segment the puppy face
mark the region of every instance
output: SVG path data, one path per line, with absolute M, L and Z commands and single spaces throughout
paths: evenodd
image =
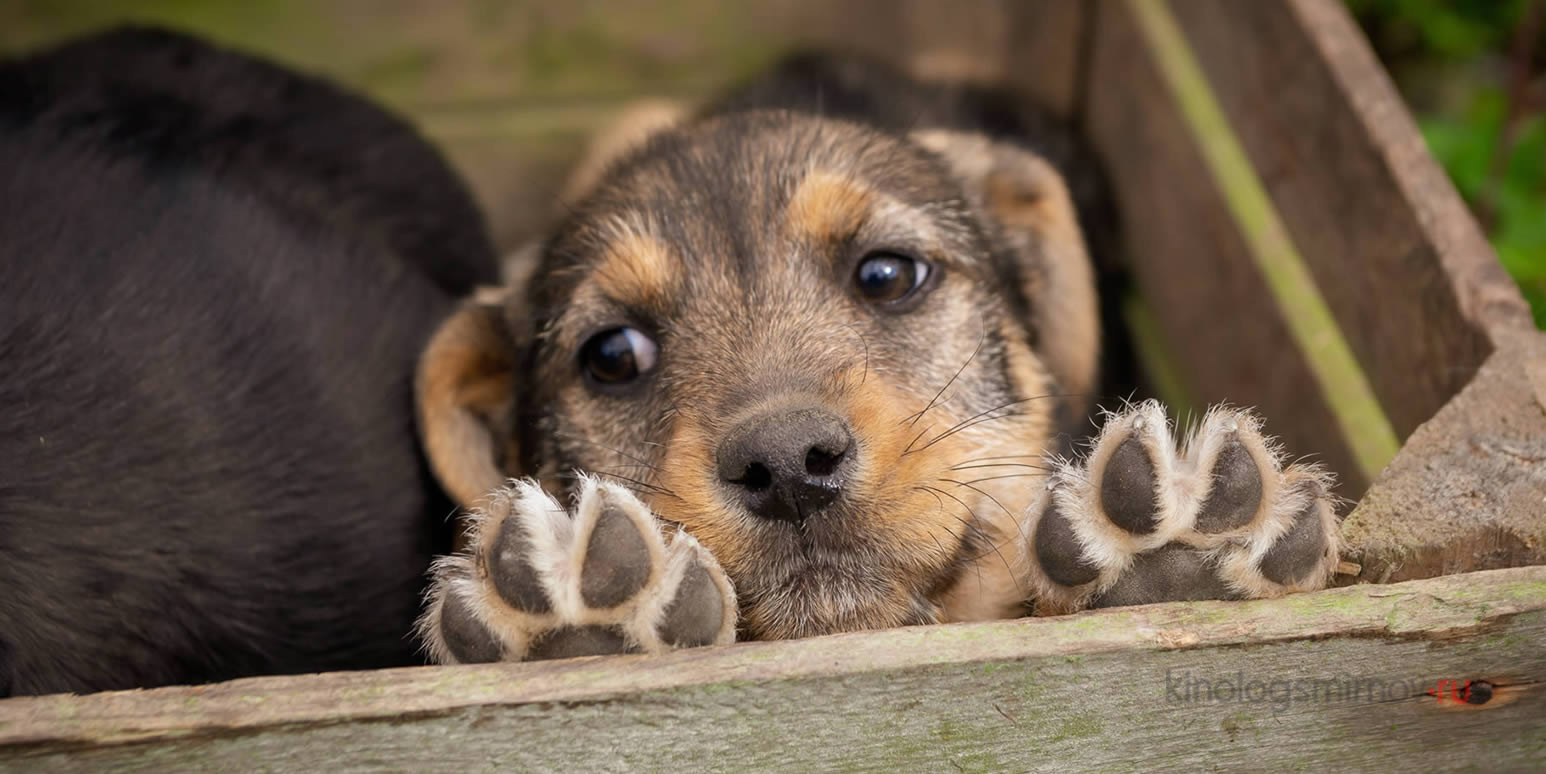
M 1058 375 L 1043 354 L 1032 312 L 1055 272 L 1026 259 L 1055 252 L 1056 227 L 1072 228 L 1072 212 L 1036 213 L 1067 206 L 1065 193 L 994 181 L 987 147 L 965 151 L 934 136 L 894 137 L 855 125 L 786 113 L 749 112 L 709 119 L 666 132 L 612 171 L 553 236 L 525 292 L 510 299 L 505 320 L 523 360 L 514 369 L 516 469 L 561 489 L 577 469 L 632 485 L 658 515 L 685 528 L 714 553 L 736 584 L 746 637 L 766 638 L 1004 615 L 1024 599 L 1020 517 L 1034 494 L 1036 466 L 1067 390 L 1087 387 L 1089 374 Z M 1088 321 L 1070 320 L 1068 329 L 1093 351 L 1093 310 Z M 1031 212 L 1032 229 L 1006 227 L 1006 209 Z

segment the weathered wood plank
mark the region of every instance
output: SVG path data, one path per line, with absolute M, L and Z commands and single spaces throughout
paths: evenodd
M 1007 12 L 1006 25 L 1009 40 L 1006 53 L 1005 77 L 1064 119 L 1075 117 L 1080 103 L 1086 48 L 1095 15 L 1095 4 L 1076 0 L 1022 0 L 1011 4 Z
M 941 74 L 989 79 L 1008 79 L 1064 116 L 1073 110 L 1084 7 L 1059 0 L 1008 1 L 999 0 L 906 0 L 849 0 L 840 4 L 814 0 L 774 0 L 741 5 L 715 22 L 716 35 L 756 36 L 755 56 L 702 60 L 702 69 L 691 76 L 671 68 L 651 81 L 625 80 L 598 95 L 593 85 L 560 99 L 514 91 L 504 99 L 412 107 L 414 115 L 429 136 L 439 142 L 474 189 L 489 215 L 497 243 L 509 250 L 542 229 L 568 165 L 577 158 L 589 134 L 600 128 L 632 98 L 669 96 L 691 100 L 746 74 L 750 62 L 766 61 L 779 51 L 802 47 L 860 51 L 905 67 L 919 67 Z
M 1139 289 L 1195 400 L 1206 404 L 1228 402 L 1257 407 L 1270 421 L 1269 430 L 1280 435 L 1292 455 L 1313 453 L 1341 476 L 1343 496 L 1356 497 L 1368 485 L 1275 301 L 1261 275 L 1249 258 L 1249 247 L 1172 96 L 1126 2 L 1110 0 L 1099 4 L 1083 119 L 1091 139 L 1104 160 L 1116 192 L 1132 270 Z
M 1249 249 L 1246 255 L 1261 276 L 1333 416 L 1364 477 L 1372 478 L 1396 453 L 1400 445 L 1384 411 L 1308 269 L 1228 119 L 1166 0 L 1130 0 L 1128 5 L 1207 166 Z
M 702 0 L 654 0 L 650 2 L 531 0 L 515 3 L 474 0 L 331 0 L 323 4 L 298 0 L 203 0 L 140 0 L 104 4 L 93 0 L 17 0 L 0 5 L 0 52 L 23 50 L 125 21 L 172 26 L 350 84 L 395 107 L 415 113 L 441 106 L 459 107 L 549 97 L 621 97 L 654 90 L 701 90 L 734 76 L 748 74 L 774 55 L 795 31 L 796 13 L 811 0 L 747 4 Z
M 792 770 L 1263 770 L 1527 770 L 1546 761 L 1546 566 L 1455 576 L 1388 586 L 1360 586 L 1263 602 L 1170 604 L 1019 621 L 915 628 L 634 657 L 256 679 L 200 687 L 0 701 L 0 768 L 38 772 L 106 768 L 125 771 L 252 769 L 288 771 L 425 770 Z M 1444 680 L 1489 680 L 1497 686 L 1490 702 L 1470 707 L 1428 695 Z
M 1486 362 L 1468 386 L 1428 422 L 1414 432 L 1400 454 L 1380 476 L 1344 523 L 1344 535 L 1352 549 L 1345 556 L 1362 566 L 1361 580 L 1380 582 L 1527 564 L 1546 564 L 1546 334 L 1532 333 L 1500 339 L 1500 349 Z
M 1494 348 L 1498 333 L 1532 329 L 1528 309 L 1445 175 L 1429 155 L 1413 119 L 1339 0 L 1173 0 L 1170 4 L 1232 124 L 1400 437 L 1407 436 L 1459 391 Z
M 1079 4 L 1056 0 L 846 0 L 764 0 L 748 3 L 690 0 L 490 3 L 473 0 L 337 0 L 324 4 L 278 0 L 262 3 L 228 0 L 190 4 L 173 0 L 140 0 L 130 3 L 25 0 L 0 6 L 0 54 L 16 53 L 119 22 L 165 24 L 340 81 L 406 113 L 446 150 L 480 196 L 500 245 L 512 248 L 541 228 L 562 178 L 558 171 L 579 154 L 585 138 L 630 98 L 645 96 L 699 96 L 752 72 L 782 51 L 799 46 L 850 47 L 902 63 L 923 60 L 983 76 L 1000 78 L 1011 66 L 1020 85 L 1066 112 L 1072 105 Z

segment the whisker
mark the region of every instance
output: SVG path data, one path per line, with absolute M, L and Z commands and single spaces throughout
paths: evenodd
M 945 508 L 943 500 L 938 494 L 923 486 L 917 486 L 913 487 L 913 491 L 921 491 L 929 494 L 935 498 L 939 505 L 939 509 L 943 513 Z
M 985 463 L 983 464 L 965 464 L 954 466 L 949 470 L 966 470 L 988 468 L 1015 467 L 1021 467 L 1050 472 L 1051 468 L 1045 466 L 1026 463 Z
M 979 520 L 974 511 L 964 501 L 945 491 L 928 485 L 920 485 L 917 489 L 935 494 L 936 498 L 940 495 L 950 498 L 962 506 L 972 518 L 971 523 L 954 514 L 949 514 L 963 525 L 969 532 L 973 532 L 984 538 L 988 538 L 987 533 L 975 522 Z M 943 501 L 939 502 L 943 507 Z
M 904 423 L 911 419 L 910 426 L 914 425 L 925 414 L 935 406 L 940 397 L 959 377 L 981 351 L 986 342 L 987 336 L 987 329 L 984 325 L 978 344 L 974 351 L 947 382 L 940 389 L 924 408 L 909 418 L 904 418 Z
M 979 526 L 974 524 L 966 526 L 976 530 L 978 534 L 985 538 L 993 553 L 998 555 L 1008 575 L 1015 583 L 1017 592 L 1023 595 L 1025 592 L 1009 563 L 1002 553 L 998 544 L 994 543 L 990 536 Z M 971 516 L 974 522 L 980 521 L 976 514 L 965 502 L 942 490 L 936 490 L 961 504 Z M 988 554 L 984 553 L 979 558 L 985 557 Z M 927 490 L 933 488 L 924 485 Z M 1000 503 L 999 507 L 1004 508 Z M 965 521 L 961 522 L 965 525 Z
M 659 472 L 660 468 L 635 455 L 619 450 L 572 433 L 561 433 L 554 433 L 561 439 L 587 444 L 600 449 L 611 452 L 634 462 L 652 471 Z
M 909 443 L 902 453 L 904 457 L 912 447 L 912 445 L 931 429 L 933 425 L 930 425 L 921 430 Z
M 937 535 L 932 530 L 928 533 L 930 537 L 936 545 L 940 552 L 941 556 L 949 556 L 949 552 L 944 549 L 942 544 L 938 539 Z M 942 507 L 942 500 L 941 503 L 941 508 Z
M 968 488 L 986 497 L 1013 519 L 1015 515 L 993 496 L 985 491 L 975 486 L 970 482 L 963 482 L 951 479 L 941 478 L 937 480 Z
M 982 412 L 959 423 L 952 428 L 944 432 L 916 450 L 908 449 L 903 451 L 903 455 L 916 451 L 922 451 L 949 436 L 966 429 L 986 422 L 1021 415 L 1017 413 L 1012 413 L 994 416 L 987 416 L 995 412 L 1013 406 L 1041 399 L 1071 397 L 1079 394 L 1044 394 L 1010 401 Z
M 1014 581 L 1018 593 L 1025 595 L 1026 591 L 1021 584 L 1020 580 L 1011 568 L 997 545 L 990 540 L 989 544 L 999 556 L 1009 575 Z M 986 497 L 992 501 L 1012 519 L 1015 519 L 1015 515 L 993 496 L 968 482 L 952 482 L 971 489 Z
M 1011 459 L 1023 459 L 1027 458 L 1036 459 L 1043 459 L 1045 455 L 1031 454 L 1022 454 L 1018 455 L 1005 455 L 978 457 L 963 461 L 959 464 L 965 464 L 990 460 Z
M 943 432 L 917 449 L 906 450 L 903 454 L 926 450 L 946 438 L 980 424 L 1012 417 L 1021 416 L 1017 411 L 1004 414 L 985 416 L 979 415 L 963 422 Z M 996 411 L 1006 407 L 1000 407 L 991 411 Z
M 1010 474 L 973 479 L 967 482 L 961 482 L 963 485 L 996 480 L 1031 477 L 1029 478 L 1045 478 L 1046 474 L 1026 473 L 1021 473 L 1017 474 Z
M 924 449 L 945 437 L 964 428 L 973 421 L 1000 410 L 1046 396 L 1035 396 L 1011 401 L 998 405 L 979 413 L 960 422 L 945 431 L 919 449 Z M 911 452 L 910 445 L 902 454 Z
M 855 332 L 859 337 L 864 348 L 864 360 L 865 364 L 861 379 L 860 386 L 863 386 L 867 380 L 870 364 L 870 352 L 867 337 L 855 326 L 851 324 L 845 323 L 844 326 Z
M 609 471 L 593 470 L 585 472 L 560 473 L 558 477 L 570 480 L 575 480 L 587 474 L 605 477 L 623 482 L 653 493 L 671 497 L 678 500 L 683 499 L 668 488 Z
M 989 550 L 999 554 L 999 559 L 1003 559 L 1003 553 L 999 553 L 999 547 L 982 527 L 967 521 L 952 513 L 948 515 L 956 521 L 962 522 L 969 534 L 974 533 L 988 545 Z M 976 555 L 966 556 L 966 564 L 972 565 L 977 573 L 977 582 L 982 585 L 982 568 L 978 563 L 984 556 L 988 556 L 988 552 L 983 552 Z M 934 501 L 940 503 L 940 510 L 945 510 L 945 501 L 939 497 L 942 491 L 924 484 L 923 487 L 914 487 L 914 490 L 922 491 L 930 496 L 934 497 Z M 1016 578 L 1014 585 L 1022 593 L 1026 591 L 1020 588 L 1020 581 Z M 936 546 L 940 540 L 932 532 L 928 535 L 935 539 L 934 540 Z M 961 506 L 966 508 L 970 512 L 971 508 L 967 507 L 964 501 Z M 1014 578 L 1014 573 L 1012 569 L 1010 573 L 1011 578 Z M 1008 561 L 1005 561 L 1005 566 L 1008 570 Z M 958 498 L 956 502 L 960 502 Z M 976 519 L 976 516 L 971 517 Z

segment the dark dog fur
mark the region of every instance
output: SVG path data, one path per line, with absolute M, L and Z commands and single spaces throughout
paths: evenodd
M 327 84 L 173 34 L 125 29 L 0 66 L 0 436 L 0 695 L 93 690 L 212 680 L 268 673 L 400 665 L 418 661 L 409 635 L 431 556 L 447 549 L 449 504 L 432 483 L 414 440 L 410 377 L 421 345 L 459 295 L 495 277 L 496 265 L 480 214 L 442 159 L 403 122 Z

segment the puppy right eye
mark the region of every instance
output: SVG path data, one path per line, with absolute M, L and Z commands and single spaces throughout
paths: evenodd
M 604 385 L 622 385 L 633 381 L 654 368 L 657 361 L 658 347 L 649 337 L 636 329 L 624 327 L 607 330 L 594 335 L 582 346 L 580 359 L 582 368 L 596 383 Z

